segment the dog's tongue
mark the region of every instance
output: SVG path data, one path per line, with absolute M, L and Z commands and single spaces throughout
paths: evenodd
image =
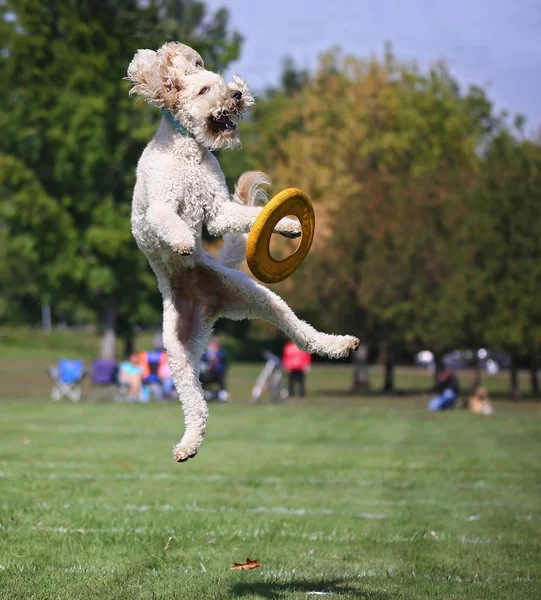
M 231 121 L 228 116 L 224 115 L 221 115 L 220 117 L 216 119 L 217 121 L 227 125 L 231 123 Z

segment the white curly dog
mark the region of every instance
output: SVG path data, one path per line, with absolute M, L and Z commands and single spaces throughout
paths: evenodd
M 195 456 L 204 438 L 208 413 L 198 375 L 199 361 L 217 319 L 223 317 L 234 319 L 263 318 L 278 327 L 300 347 L 309 352 L 335 358 L 345 356 L 358 346 L 358 340 L 351 336 L 336 336 L 319 332 L 298 318 L 281 298 L 237 269 L 244 258 L 246 238 L 261 208 L 254 205 L 256 199 L 265 198 L 259 185 L 268 184 L 267 176 L 258 172 L 245 173 L 239 180 L 233 199 L 229 193 L 219 163 L 210 150 L 238 145 L 237 122 L 245 108 L 253 104 L 254 100 L 244 81 L 237 76 L 229 85 L 217 74 L 207 71 L 199 54 L 186 45 L 174 42 L 165 44 L 158 51 L 138 49 L 129 66 L 127 79 L 133 84 L 130 93 L 136 94 L 163 111 L 163 118 L 155 135 L 146 147 L 138 163 L 132 209 L 132 231 L 139 247 L 147 257 L 156 275 L 163 300 L 163 338 L 172 376 L 182 404 L 185 418 L 185 434 L 172 452 L 176 461 L 181 462 Z M 225 236 L 220 261 L 202 248 L 202 227 L 204 223 L 212 236 Z M 300 235 L 299 222 L 293 219 L 282 219 L 275 231 L 290 238 Z

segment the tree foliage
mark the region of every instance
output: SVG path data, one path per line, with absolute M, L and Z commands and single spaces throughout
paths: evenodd
M 464 235 L 466 261 L 464 267 L 470 312 L 482 325 L 483 331 L 476 332 L 487 344 L 503 348 L 515 355 L 538 353 L 541 339 L 541 309 L 538 299 L 541 288 L 541 239 L 536 233 L 541 226 L 541 146 L 533 141 L 522 139 L 505 128 L 492 139 L 486 153 L 484 165 L 472 194 L 466 199 L 472 213 Z
M 256 111 L 248 149 L 256 156 L 256 165 L 269 171 L 278 189 L 295 185 L 306 191 L 315 203 L 318 225 L 314 247 L 304 266 L 282 290 L 304 315 L 319 326 L 339 332 L 354 332 L 372 344 L 378 343 L 395 350 L 430 348 L 438 354 L 453 348 L 486 344 L 518 353 L 538 349 L 541 337 L 536 321 L 537 309 L 533 305 L 541 287 L 537 272 L 541 251 L 526 224 L 537 223 L 540 187 L 538 168 L 539 145 L 515 136 L 496 113 L 484 91 L 474 86 L 463 92 L 444 64 L 437 64 L 424 74 L 413 65 L 401 64 L 388 48 L 383 59 L 360 60 L 335 50 L 323 57 L 318 70 L 294 94 L 270 93 Z
M 388 46 L 383 57 L 362 60 L 335 49 L 323 56 L 315 73 L 308 73 L 286 58 L 280 85 L 265 92 L 242 127 L 243 150 L 219 155 L 230 188 L 244 169 L 259 168 L 271 174 L 276 190 L 295 186 L 307 191 L 315 205 L 318 222 L 314 246 L 302 269 L 278 288 L 302 315 L 322 329 L 359 334 L 368 345 L 386 348 L 388 357 L 395 351 L 429 348 L 439 354 L 450 348 L 484 346 L 505 349 L 516 357 L 540 354 L 541 241 L 535 233 L 541 225 L 541 142 L 524 136 L 520 118 L 512 128 L 494 110 L 484 90 L 475 86 L 463 91 L 443 62 L 425 72 L 397 60 Z M 134 324 L 158 323 L 161 307 L 153 275 L 130 235 L 129 216 L 136 160 L 156 127 L 160 114 L 130 100 L 122 77 L 136 48 L 157 46 L 176 38 L 198 49 L 210 69 L 221 70 L 239 55 L 241 35 L 229 32 L 227 10 L 207 14 L 204 3 L 175 0 L 63 0 L 5 0 L 0 3 L 0 129 L 0 321 L 37 321 L 41 302 L 51 302 L 54 316 L 76 323 L 100 319 L 129 336 Z
M 154 280 L 145 259 L 137 249 L 131 234 L 129 217 L 136 163 L 144 146 L 155 130 L 160 114 L 130 100 L 124 77 L 128 63 L 138 47 L 154 48 L 171 39 L 179 39 L 201 51 L 210 69 L 222 68 L 239 55 L 240 35 L 228 33 L 228 15 L 224 8 L 209 16 L 202 2 L 115 0 L 8 0 L 0 6 L 0 89 L 2 93 L 0 150 L 5 172 L 15 160 L 18 172 L 25 174 L 25 183 L 4 175 L 1 221 L 8 237 L 17 236 L 18 241 L 9 243 L 9 264 L 28 273 L 15 294 L 24 297 L 27 305 L 37 304 L 44 294 L 49 295 L 55 316 L 75 320 L 86 311 L 88 317 L 106 315 L 108 324 L 129 333 L 134 323 L 159 322 L 160 304 Z M 34 206 L 39 227 L 17 215 L 23 209 L 31 210 L 31 197 L 35 192 L 39 197 Z M 43 256 L 32 255 L 31 248 L 43 248 Z M 62 280 L 54 273 L 67 269 Z M 27 319 L 35 318 L 34 309 L 25 315 Z M 42 267 L 33 269 L 37 261 Z M 20 252 L 12 246 L 21 245 Z

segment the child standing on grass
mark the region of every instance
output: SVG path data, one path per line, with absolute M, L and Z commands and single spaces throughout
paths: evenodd
M 305 398 L 305 381 L 306 375 L 310 369 L 311 365 L 311 354 L 300 349 L 290 340 L 286 344 L 283 351 L 282 367 L 288 374 L 288 386 L 289 396 L 293 396 L 295 387 L 299 389 L 300 397 Z

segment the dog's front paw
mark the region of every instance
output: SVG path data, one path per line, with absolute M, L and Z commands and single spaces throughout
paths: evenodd
M 278 232 L 284 237 L 290 239 L 295 239 L 301 236 L 301 232 L 291 232 L 281 231 L 283 232 Z
M 301 235 L 302 231 L 301 223 L 297 219 L 289 218 L 283 218 L 278 224 L 275 230 L 275 232 L 280 234 L 285 237 L 292 239 L 297 238 Z
M 187 243 L 185 244 L 179 244 L 174 248 L 177 253 L 181 256 L 189 256 L 193 254 L 195 249 L 195 246 L 191 244 Z

